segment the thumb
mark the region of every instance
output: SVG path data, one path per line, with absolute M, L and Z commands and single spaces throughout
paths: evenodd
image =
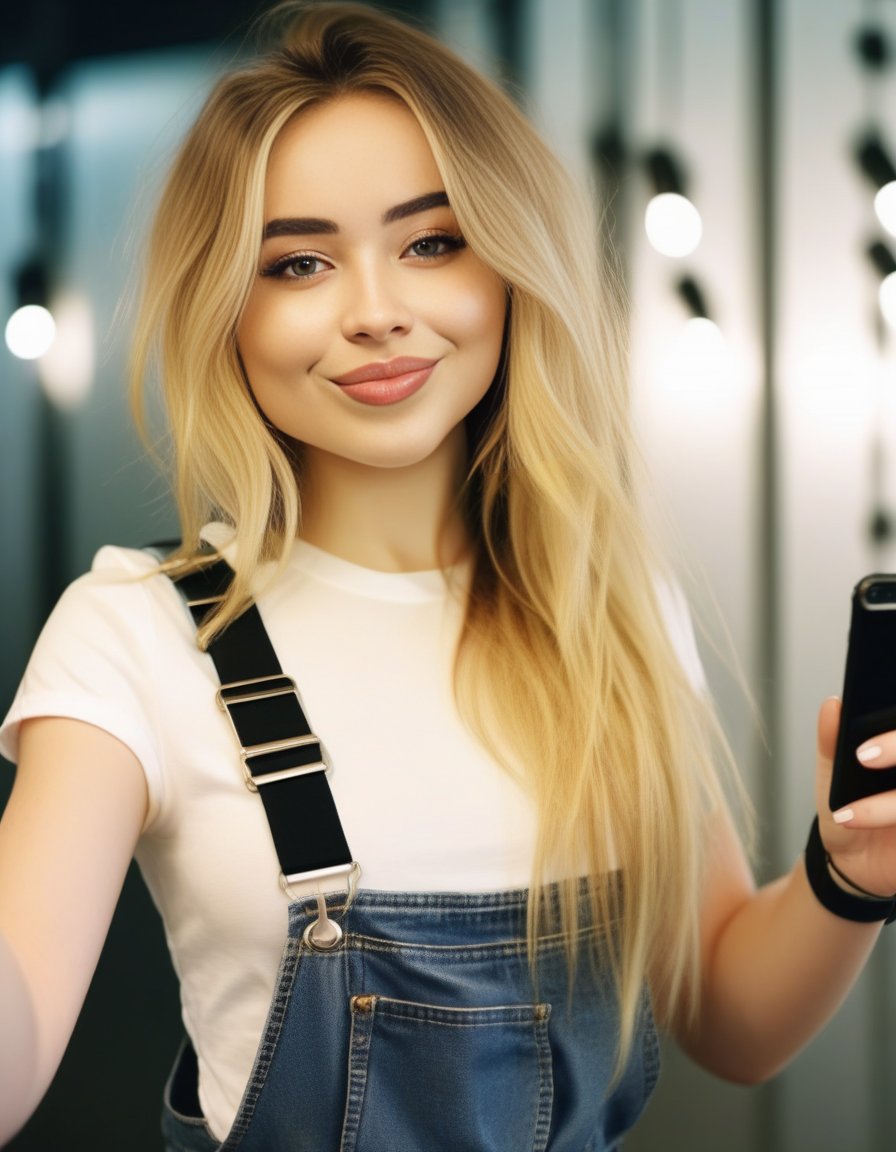
M 833 761 L 839 728 L 841 711 L 841 702 L 839 698 L 832 696 L 823 701 L 818 713 L 817 732 L 816 778 L 817 786 L 817 803 L 819 814 L 828 810 Z

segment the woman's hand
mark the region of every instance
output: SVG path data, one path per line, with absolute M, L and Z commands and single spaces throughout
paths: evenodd
M 896 790 L 856 800 L 833 814 L 828 803 L 834 754 L 840 721 L 841 701 L 833 696 L 823 703 L 819 712 L 818 728 L 816 788 L 821 840 L 837 868 L 857 886 L 867 892 L 887 898 L 896 893 Z M 868 771 L 896 766 L 896 731 L 891 731 L 868 740 L 860 746 L 858 759 Z

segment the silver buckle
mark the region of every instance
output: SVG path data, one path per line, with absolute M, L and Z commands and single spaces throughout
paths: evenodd
M 250 791 L 257 792 L 260 786 L 300 776 L 322 772 L 329 773 L 331 769 L 328 754 L 321 740 L 314 733 L 306 736 L 285 739 L 242 748 L 240 754 L 245 782 Z M 253 775 L 248 762 L 254 757 L 317 743 L 321 752 L 321 760 L 310 764 Z
M 308 924 L 303 933 L 303 942 L 316 951 L 330 951 L 336 948 L 343 939 L 343 931 L 339 923 L 329 917 L 325 897 L 319 890 L 315 895 L 317 906 L 317 919 Z M 288 885 L 301 881 L 332 879 L 341 876 L 345 877 L 347 893 L 343 914 L 347 911 L 355 897 L 360 876 L 360 866 L 354 861 L 349 864 L 329 867 L 285 876 L 281 873 L 281 884 L 288 896 L 293 897 Z
M 240 755 L 245 783 L 250 791 L 257 793 L 259 786 L 300 776 L 320 772 L 332 773 L 332 765 L 326 748 L 322 740 L 313 733 L 244 747 L 239 740 L 239 734 L 230 711 L 233 706 L 249 702 L 293 694 L 304 713 L 304 707 L 295 682 L 288 676 L 280 674 L 272 676 L 255 678 L 222 684 L 216 693 L 216 703 L 227 715 L 240 748 Z M 321 754 L 321 760 L 310 764 L 253 775 L 248 762 L 255 757 L 313 744 L 318 744 Z
M 218 707 L 225 711 L 232 705 L 294 693 L 302 706 L 301 698 L 294 680 L 283 674 L 236 681 L 221 685 L 215 694 Z M 249 688 L 249 692 L 231 693 L 233 689 Z M 263 689 L 262 685 L 269 686 Z

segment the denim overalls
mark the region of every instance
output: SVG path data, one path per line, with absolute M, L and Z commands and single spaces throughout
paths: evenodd
M 581 911 L 575 977 L 570 985 L 566 950 L 560 933 L 540 939 L 534 980 L 526 949 L 526 890 L 474 894 L 361 891 L 292 901 L 278 980 L 250 1078 L 231 1131 L 221 1144 L 209 1133 L 198 1104 L 195 1054 L 185 1045 L 166 1087 L 162 1125 L 168 1152 L 400 1152 L 611 1152 L 638 1117 L 658 1077 L 659 1059 L 656 1034 L 646 992 L 629 1061 L 620 1079 L 612 1079 L 620 1016 L 612 979 L 592 962 L 595 940 L 584 900 Z M 321 925 L 336 924 L 338 939 L 317 947 L 314 932 Z M 210 597 L 188 599 L 196 617 Z M 558 923 L 556 893 L 546 919 Z

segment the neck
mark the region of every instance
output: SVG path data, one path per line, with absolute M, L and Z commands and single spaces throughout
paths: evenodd
M 465 473 L 466 441 L 461 427 L 430 456 L 415 465 L 385 468 L 363 464 L 308 446 L 303 449 L 302 482 L 302 538 L 323 550 L 362 566 L 383 571 L 423 571 L 455 564 L 469 548 L 468 534 L 457 506 L 457 496 Z

